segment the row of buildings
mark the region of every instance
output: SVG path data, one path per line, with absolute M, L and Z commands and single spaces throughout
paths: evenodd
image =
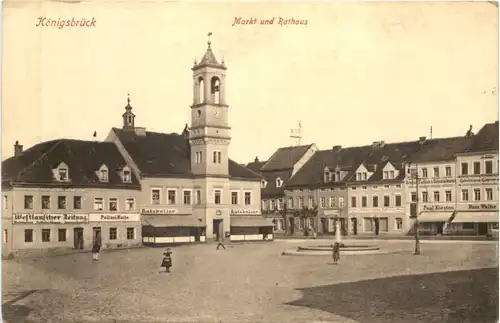
M 498 223 L 498 177 L 499 173 L 498 154 L 498 121 L 483 126 L 475 135 L 471 128 L 464 136 L 432 139 L 421 137 L 411 142 L 387 143 L 381 140 L 365 146 L 344 148 L 338 145 L 326 150 L 319 150 L 314 144 L 310 145 L 280 148 L 266 161 L 255 160 L 246 166 L 261 174 L 262 213 L 275 223 L 275 231 L 290 234 L 301 234 L 305 231 L 314 230 L 320 233 L 335 233 L 336 221 L 340 221 L 342 233 L 352 235 L 402 235 L 411 233 L 415 222 L 410 216 L 412 204 L 416 206 L 421 234 L 462 234 L 487 235 Z
M 117 248 L 140 244 L 153 245 L 168 243 L 204 242 L 224 236 L 233 240 L 273 240 L 273 223 L 261 216 L 260 175 L 233 161 L 228 156 L 230 143 L 229 108 L 225 99 L 225 86 L 226 66 L 215 58 L 209 41 L 207 50 L 200 62 L 193 65 L 193 101 L 191 107 L 191 127 L 186 126 L 181 134 L 151 132 L 135 125 L 135 118 L 129 98 L 122 117 L 123 127 L 112 128 L 104 142 L 62 139 L 40 143 L 26 150 L 16 141 L 14 156 L 2 162 L 2 202 L 3 255 L 27 253 L 56 248 L 90 249 L 94 239 L 100 239 L 104 248 Z

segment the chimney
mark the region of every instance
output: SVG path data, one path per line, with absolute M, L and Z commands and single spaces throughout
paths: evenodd
M 420 138 L 419 136 L 419 143 L 422 144 L 426 142 L 426 137 L 425 136 L 421 136 Z
M 17 157 L 21 155 L 22 155 L 23 151 L 23 145 L 20 145 L 18 141 L 16 141 L 14 147 L 14 156 Z
M 257 163 L 259 162 L 258 156 L 256 156 L 254 162 Z
M 337 152 L 341 150 L 342 146 L 338 145 L 334 146 L 333 146 L 332 150 L 335 152 Z

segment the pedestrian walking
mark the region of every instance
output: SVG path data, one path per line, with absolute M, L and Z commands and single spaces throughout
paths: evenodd
M 218 249 L 222 246 L 224 250 L 226 249 L 224 243 L 224 236 L 222 235 L 221 234 L 218 240 L 218 244 L 216 250 L 220 250 Z
M 337 241 L 332 247 L 332 251 L 333 261 L 334 264 L 337 264 L 340 258 L 340 245 Z
M 172 266 L 172 256 L 171 258 L 172 253 L 170 249 L 171 248 L 167 248 L 165 252 L 163 253 L 163 257 L 160 268 L 161 267 L 165 267 L 165 272 L 169 273 Z
M 96 238 L 94 240 L 92 250 L 93 257 L 93 261 L 98 261 L 100 258 L 100 251 L 101 247 L 100 240 L 96 235 Z

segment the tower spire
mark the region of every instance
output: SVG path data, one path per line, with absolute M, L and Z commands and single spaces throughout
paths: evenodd
M 211 49 L 211 42 L 210 37 L 212 34 L 212 32 L 209 32 L 207 36 L 208 36 L 208 40 L 207 45 L 208 43 L 208 49 Z
M 123 129 L 126 130 L 133 130 L 134 126 L 135 116 L 131 110 L 132 110 L 132 106 L 130 104 L 130 95 L 128 92 L 127 97 L 127 104 L 125 108 L 126 112 L 122 115 L 123 121 Z

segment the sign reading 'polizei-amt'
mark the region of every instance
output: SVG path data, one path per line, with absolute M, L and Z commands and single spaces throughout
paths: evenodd
M 86 223 L 90 220 L 88 214 L 27 214 L 15 213 L 13 216 L 13 222 L 16 223 Z
M 90 214 L 89 221 L 92 222 L 109 222 L 122 221 L 129 222 L 140 221 L 140 217 L 139 214 Z

